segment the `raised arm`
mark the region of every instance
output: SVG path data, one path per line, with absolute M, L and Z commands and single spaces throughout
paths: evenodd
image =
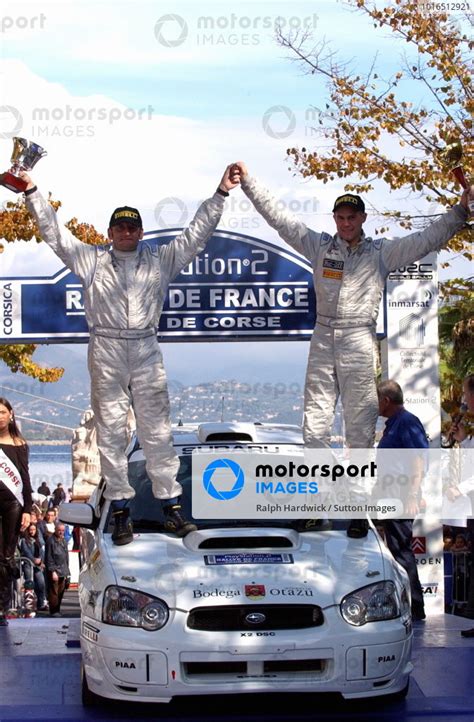
M 313 258 L 320 241 L 320 235 L 310 229 L 293 214 L 278 207 L 278 201 L 264 188 L 260 185 L 256 178 L 250 177 L 245 164 L 240 161 L 234 165 L 239 169 L 242 189 L 257 210 L 272 228 L 276 230 L 282 239 L 298 252 L 310 260 Z
M 159 251 L 162 268 L 162 272 L 166 274 L 168 283 L 174 279 L 179 273 L 184 268 L 204 249 L 209 239 L 219 223 L 224 207 L 224 202 L 230 191 L 240 183 L 238 172 L 230 164 L 226 169 L 216 191 L 213 196 L 202 203 L 199 207 L 194 217 L 187 228 L 168 244 L 159 247 Z
M 387 242 L 383 245 L 381 258 L 386 274 L 399 267 L 420 259 L 430 252 L 439 250 L 444 247 L 455 234 L 465 226 L 468 215 L 468 198 L 474 195 L 474 186 L 469 190 L 464 191 L 460 203 L 456 205 L 439 219 L 422 231 L 411 234 L 403 238 Z
M 27 174 L 23 172 L 20 176 L 29 183 L 25 192 L 27 209 L 33 215 L 40 230 L 42 239 L 49 245 L 54 252 L 82 281 L 86 287 L 90 284 L 95 269 L 97 253 L 96 247 L 82 242 L 77 238 L 64 226 L 59 225 L 56 213 L 50 204 L 46 201 Z

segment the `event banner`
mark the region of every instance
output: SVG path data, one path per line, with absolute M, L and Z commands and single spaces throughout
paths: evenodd
M 396 379 L 404 391 L 404 406 L 421 420 L 429 437 L 431 448 L 437 448 L 440 443 L 440 400 L 438 334 L 438 278 L 436 253 L 432 253 L 421 259 L 390 273 L 386 285 L 387 307 L 387 334 L 382 344 L 383 377 Z M 414 544 L 414 552 L 417 562 L 420 579 L 425 595 L 427 613 L 442 613 L 444 609 L 444 582 L 442 558 L 443 546 L 442 517 L 447 524 L 449 519 L 467 515 L 456 507 L 470 502 L 467 498 L 460 499 L 455 502 L 444 496 L 441 516 L 425 516 L 416 518 L 414 526 L 414 537 L 423 542 Z M 449 467 L 454 467 L 452 459 Z
M 170 285 L 159 325 L 158 334 L 161 341 L 257 339 L 309 339 L 315 324 L 316 308 L 311 265 L 306 259 L 292 251 L 257 238 L 218 230 L 214 233 L 205 250 L 186 267 Z M 2 324 L 0 332 L 0 343 L 51 342 L 87 342 L 89 334 L 84 311 L 82 286 L 78 278 L 65 267 L 48 274 L 38 272 L 34 247 L 28 258 L 30 265 L 27 274 L 0 278 L 2 301 Z M 151 244 L 169 244 L 178 231 L 163 230 L 146 233 L 144 242 Z M 382 337 L 386 326 L 383 302 L 377 332 Z M 50 253 L 53 268 L 54 254 L 49 248 L 42 248 L 42 257 Z M 5 253 L 14 253 L 14 244 L 10 244 Z
M 406 408 L 420 418 L 434 447 L 439 445 L 440 431 L 440 395 L 438 341 L 438 290 L 437 255 L 433 253 L 390 274 L 386 283 L 387 306 L 387 332 L 386 341 L 388 354 L 384 355 L 385 367 L 384 377 L 397 380 L 404 391 L 404 400 Z

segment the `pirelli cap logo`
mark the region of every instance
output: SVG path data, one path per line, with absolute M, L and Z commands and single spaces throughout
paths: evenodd
M 353 194 L 346 194 L 337 198 L 334 203 L 333 212 L 335 212 L 340 206 L 344 205 L 348 205 L 353 206 L 356 210 L 361 212 L 365 212 L 365 205 L 363 201 L 360 196 Z
M 142 228 L 142 220 L 140 214 L 138 210 L 134 208 L 125 206 L 126 207 L 119 207 L 113 212 L 109 223 L 109 227 L 125 222 L 138 227 Z
M 114 219 L 125 218 L 129 218 L 138 219 L 138 213 L 131 211 L 121 211 L 114 214 Z

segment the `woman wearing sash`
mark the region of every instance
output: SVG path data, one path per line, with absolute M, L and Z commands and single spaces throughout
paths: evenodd
M 0 546 L 0 628 L 8 625 L 6 617 L 10 604 L 12 581 L 17 577 L 18 571 L 15 562 L 15 550 L 17 545 L 19 532 L 26 529 L 30 521 L 30 515 L 32 504 L 32 493 L 28 467 L 28 448 L 26 442 L 17 426 L 11 404 L 7 399 L 0 397 L 0 517 L 1 523 Z

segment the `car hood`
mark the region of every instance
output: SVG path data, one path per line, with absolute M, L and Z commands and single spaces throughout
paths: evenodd
M 199 530 L 188 535 L 184 540 L 162 534 L 137 534 L 130 545 L 119 547 L 113 545 L 108 535 L 103 537 L 104 555 L 108 556 L 118 585 L 139 590 L 162 599 L 172 608 L 187 610 L 199 606 L 260 602 L 280 604 L 316 604 L 324 608 L 339 603 L 344 595 L 361 587 L 391 577 L 392 566 L 387 562 L 379 540 L 371 529 L 366 538 L 361 540 L 349 539 L 344 532 L 335 531 L 299 534 L 291 529 L 235 529 Z

